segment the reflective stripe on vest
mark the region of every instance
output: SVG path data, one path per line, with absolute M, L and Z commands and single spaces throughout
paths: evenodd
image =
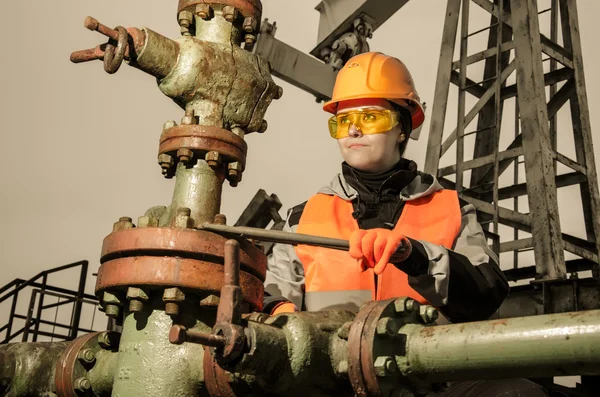
M 408 275 L 392 265 L 388 266 L 377 279 L 378 285 L 375 289 L 375 278 L 372 269 L 361 271 L 358 261 L 349 256 L 348 252 L 318 247 L 299 245 L 295 250 L 304 267 L 307 310 L 312 311 L 328 308 L 357 308 L 368 300 L 383 300 L 400 296 L 407 296 L 426 304 L 425 299 L 408 285 Z M 430 195 L 406 202 L 401 215 L 394 229 L 408 237 L 451 248 L 459 232 L 461 223 L 461 213 L 457 193 L 452 190 L 441 190 Z M 353 208 L 352 203 L 336 196 L 317 194 L 307 201 L 296 232 L 349 240 L 352 232 L 359 228 L 357 221 L 352 216 Z

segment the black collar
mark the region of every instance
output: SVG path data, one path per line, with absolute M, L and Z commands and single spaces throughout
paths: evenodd
M 416 162 L 402 158 L 399 162 L 390 169 L 384 172 L 378 173 L 370 173 L 358 170 L 350 166 L 347 162 L 342 163 L 342 173 L 348 184 L 354 188 L 358 193 L 360 198 L 367 201 L 377 201 L 381 200 L 383 196 L 393 195 L 398 196 L 403 189 L 414 180 L 418 174 Z

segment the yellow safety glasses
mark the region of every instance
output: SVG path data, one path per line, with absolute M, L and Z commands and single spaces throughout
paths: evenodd
M 388 131 L 395 127 L 399 121 L 397 112 L 389 110 L 378 110 L 365 108 L 344 113 L 340 113 L 330 118 L 328 124 L 331 137 L 337 139 L 346 138 L 349 134 L 350 125 L 354 125 L 362 134 L 369 135 L 383 133 Z

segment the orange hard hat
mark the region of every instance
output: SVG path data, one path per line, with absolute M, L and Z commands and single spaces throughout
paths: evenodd
M 338 73 L 331 100 L 322 107 L 325 111 L 335 114 L 340 102 L 357 99 L 368 98 L 382 98 L 408 109 L 412 116 L 412 127 L 414 131 L 421 126 L 424 120 L 424 108 L 417 93 L 412 76 L 404 63 L 397 59 L 378 52 L 368 52 L 357 55 L 350 59 Z

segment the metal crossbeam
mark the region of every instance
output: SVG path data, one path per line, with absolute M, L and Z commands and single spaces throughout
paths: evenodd
M 540 33 L 540 20 L 536 0 L 448 0 L 432 114 L 425 172 L 436 173 L 443 186 L 458 190 L 462 198 L 476 207 L 486 232 L 496 234 L 498 223 L 515 229 L 509 239 L 503 233 L 499 251 L 513 253 L 514 268 L 518 269 L 518 253 L 533 248 L 538 280 L 564 279 L 567 275 L 564 252 L 570 252 L 594 264 L 594 275 L 600 279 L 598 265 L 600 249 L 600 199 L 592 143 L 575 0 L 552 0 L 550 8 L 544 11 L 550 13 L 550 39 Z M 562 233 L 557 200 L 557 188 L 579 185 L 586 228 L 586 239 Z M 564 155 L 557 144 L 558 135 L 557 120 L 559 112 L 568 103 L 570 107 L 576 151 L 575 157 Z M 505 100 L 516 97 L 513 143 L 501 149 L 498 145 L 500 134 L 505 135 L 512 127 L 502 126 Z M 448 134 L 443 134 L 448 103 L 449 89 L 451 84 L 458 85 L 459 91 L 457 126 Z M 490 14 L 489 26 L 470 31 L 469 6 L 472 2 Z M 469 39 L 475 34 L 489 34 L 487 49 L 469 54 Z M 456 147 L 456 163 L 439 169 L 440 159 L 451 147 Z M 464 146 L 466 136 L 475 136 L 473 158 L 465 157 Z M 508 168 L 513 169 L 514 185 L 507 185 L 504 177 L 500 186 L 499 178 Z M 483 78 L 470 76 L 471 65 L 481 65 L 485 63 Z M 518 199 L 527 195 L 529 206 L 528 213 L 520 213 Z M 478 98 L 474 107 L 465 110 L 466 94 Z M 559 175 L 556 164 L 562 164 L 573 170 Z M 507 86 L 506 81 L 512 72 L 517 82 Z M 522 183 L 521 172 L 519 164 L 524 164 L 526 183 Z M 499 203 L 509 199 L 513 201 L 512 207 Z M 470 182 L 464 181 L 463 173 L 470 172 Z M 474 121 L 478 124 L 468 132 L 467 126 Z M 461 43 L 458 59 L 454 58 L 458 51 L 455 42 Z M 559 44 L 559 26 L 564 45 Z M 462 22 L 459 36 L 459 17 Z M 454 180 L 447 179 L 454 174 Z

